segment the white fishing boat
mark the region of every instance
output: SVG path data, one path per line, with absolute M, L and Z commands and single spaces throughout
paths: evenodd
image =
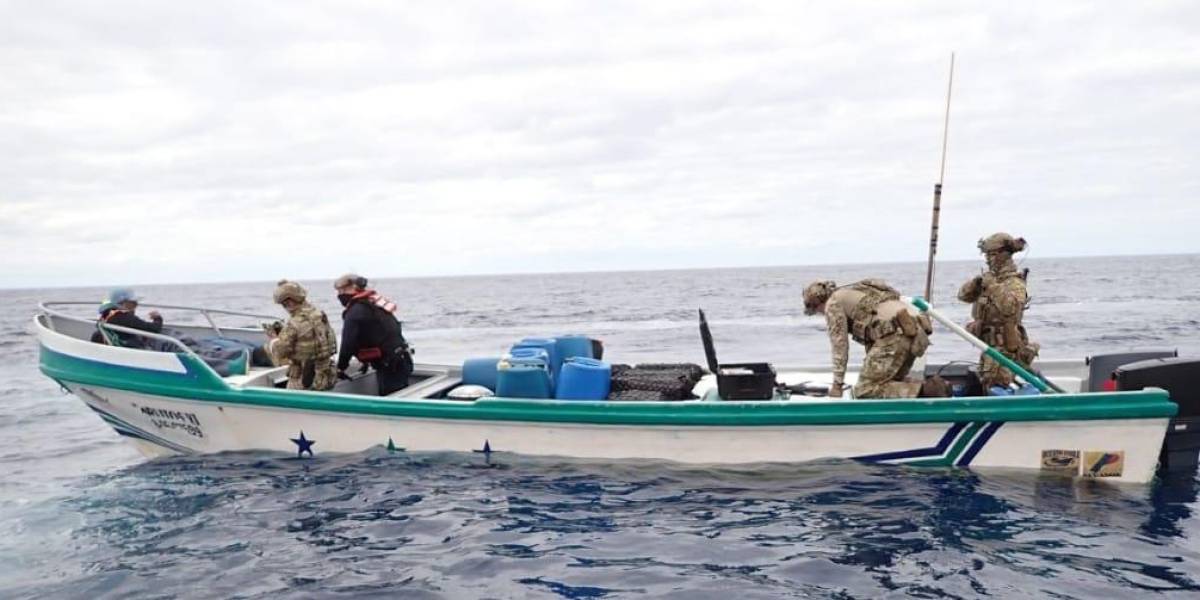
M 387 397 L 377 397 L 372 373 L 341 382 L 330 393 L 283 389 L 286 367 L 251 367 L 223 376 L 177 337 L 105 326 L 154 340 L 171 351 L 152 351 L 91 342 L 97 323 L 67 311 L 90 303 L 44 303 L 34 321 L 40 352 L 40 370 L 78 398 L 147 456 L 257 450 L 308 456 L 361 451 L 378 445 L 393 450 L 479 452 L 489 461 L 506 453 L 596 459 L 659 459 L 687 463 L 730 464 L 808 461 L 831 458 L 906 465 L 1028 469 L 1074 476 L 1144 483 L 1153 477 L 1169 424 L 1178 409 L 1164 389 L 1089 392 L 1090 363 L 1085 360 L 1043 361 L 1037 366 L 1066 393 L 1022 396 L 861 400 L 781 394 L 770 400 L 724 400 L 711 374 L 695 385 L 696 400 L 624 402 L 485 397 L 455 400 L 453 391 L 464 382 L 461 366 L 417 364 L 409 386 Z M 209 326 L 173 326 L 177 336 L 215 336 L 256 344 L 266 340 L 261 328 L 217 326 L 213 315 L 256 320 L 262 316 L 213 309 L 162 307 L 194 311 L 207 319 Z M 828 382 L 828 368 L 779 369 L 779 380 L 792 384 Z

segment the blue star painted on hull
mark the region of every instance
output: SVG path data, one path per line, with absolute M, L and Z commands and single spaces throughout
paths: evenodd
M 291 441 L 297 445 L 297 458 L 301 458 L 306 451 L 311 458 L 315 455 L 312 450 L 312 446 L 315 444 L 315 440 L 310 440 L 306 438 L 304 432 L 301 430 L 299 438 L 291 438 Z

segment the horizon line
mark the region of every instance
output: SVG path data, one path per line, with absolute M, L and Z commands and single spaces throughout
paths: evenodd
M 570 271 L 487 272 L 436 275 L 394 275 L 367 277 L 372 281 L 383 280 L 469 278 L 487 277 L 638 273 L 692 271 L 714 271 L 740 269 L 809 267 L 844 267 L 870 265 L 924 264 L 925 260 L 899 260 L 895 261 L 864 261 L 833 263 L 736 265 L 709 267 L 682 267 L 611 269 L 585 269 Z M 249 280 L 214 280 L 124 283 L 118 284 L 70 284 L 29 287 L 7 287 L 0 284 L 0 291 L 25 291 L 49 289 L 64 289 L 98 287 L 109 285 L 121 285 L 130 287 L 153 286 L 175 286 L 264 283 L 271 279 L 253 279 Z M 1082 259 L 1195 256 L 1200 255 L 1195 251 L 1174 253 L 1073 255 L 1032 257 L 1027 259 L 1031 261 L 1073 259 Z M 947 263 L 971 262 L 977 259 L 946 259 L 938 263 Z M 312 277 L 295 278 L 299 282 L 311 282 L 323 279 Z M 328 278 L 332 281 L 336 276 Z

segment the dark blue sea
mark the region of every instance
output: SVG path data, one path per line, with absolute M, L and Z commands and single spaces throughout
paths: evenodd
M 104 289 L 0 290 L 0 458 L 0 598 L 313 598 L 340 597 L 464 598 L 933 598 L 1020 597 L 1071 598 L 1200 597 L 1200 479 L 1188 472 L 1141 487 L 1045 478 L 1030 473 L 868 466 L 843 461 L 717 469 L 653 462 L 572 461 L 464 454 L 389 454 L 385 449 L 304 459 L 255 452 L 145 460 L 88 409 L 38 373 L 30 320 L 42 299 L 97 301 Z M 801 316 L 799 293 L 810 279 L 882 276 L 908 292 L 918 292 L 924 278 L 921 264 L 651 272 L 494 276 L 382 280 L 377 286 L 401 305 L 407 334 L 423 362 L 458 361 L 465 356 L 492 355 L 526 334 L 588 333 L 605 340 L 607 357 L 617 362 L 704 361 L 695 322 L 696 307 L 707 310 L 721 362 L 770 361 L 781 365 L 828 361 L 822 321 Z M 1029 260 L 1032 301 L 1026 324 L 1048 359 L 1127 349 L 1178 348 L 1182 355 L 1200 356 L 1200 256 Z M 138 287 L 148 301 L 278 313 L 269 301 L 273 282 Z M 935 301 L 962 320 L 967 308 L 953 302 L 954 289 L 981 266 L 966 262 L 941 264 Z M 935 336 L 930 358 L 970 359 L 969 347 L 943 332 Z M 307 282 L 317 303 L 335 316 L 337 306 L 329 281 Z

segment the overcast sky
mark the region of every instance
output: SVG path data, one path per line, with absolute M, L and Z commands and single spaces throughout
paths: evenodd
M 1027 237 L 1032 257 L 1200 251 L 1200 4 L 1193 2 L 887 2 L 871 3 L 625 2 L 52 2 L 0 2 L 0 287 L 332 277 L 351 268 L 372 276 L 701 267 L 922 260 L 927 251 L 932 185 L 937 179 L 949 54 L 957 51 L 940 257 L 973 258 L 975 239 L 998 229 Z

